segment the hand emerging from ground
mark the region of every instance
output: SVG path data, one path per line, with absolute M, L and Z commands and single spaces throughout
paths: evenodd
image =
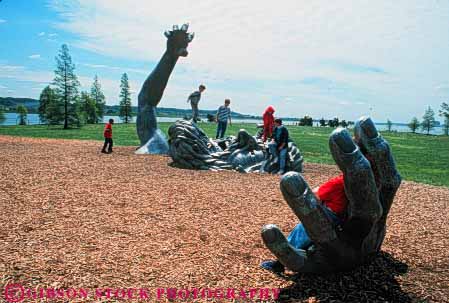
M 344 175 L 345 191 L 348 199 L 347 218 L 341 226 L 336 227 L 317 199 L 314 193 L 300 174 L 292 172 L 285 174 L 281 181 L 281 191 L 288 204 L 304 226 L 313 244 L 308 250 L 297 249 L 291 246 L 278 227 L 274 225 L 265 225 L 262 230 L 262 237 L 266 245 L 284 266 L 296 272 L 305 272 L 322 273 L 349 269 L 357 266 L 367 261 L 379 251 L 385 235 L 385 222 L 396 192 L 401 182 L 401 178 L 396 169 L 389 145 L 379 134 L 370 118 L 361 118 L 356 124 L 354 130 L 354 141 L 346 129 L 340 128 L 332 133 L 329 140 L 330 150 L 336 163 Z

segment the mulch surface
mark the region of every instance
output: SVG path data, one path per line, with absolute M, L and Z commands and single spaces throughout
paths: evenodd
M 266 223 L 276 223 L 287 234 L 297 223 L 297 219 L 281 196 L 278 176 L 185 170 L 169 167 L 170 158 L 162 156 L 134 155 L 131 147 L 116 147 L 113 155 L 100 154 L 101 142 L 69 140 L 36 139 L 0 136 L 0 301 L 5 300 L 3 289 L 10 283 L 20 283 L 29 288 L 89 289 L 104 288 L 148 288 L 155 302 L 154 292 L 159 288 L 195 289 L 216 288 L 232 289 L 270 288 L 281 289 L 280 300 L 302 302 L 449 302 L 449 189 L 403 181 L 388 219 L 388 230 L 382 252 L 374 261 L 351 272 L 320 276 L 287 274 L 279 276 L 258 268 L 261 261 L 273 258 L 261 240 L 260 229 Z M 305 164 L 305 176 L 311 186 L 317 186 L 339 172 L 334 165 Z

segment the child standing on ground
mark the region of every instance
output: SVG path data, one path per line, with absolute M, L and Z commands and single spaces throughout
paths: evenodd
M 220 106 L 217 111 L 216 118 L 217 126 L 216 139 L 225 137 L 224 136 L 227 128 L 228 119 L 229 120 L 229 124 L 232 125 L 231 118 L 231 112 L 230 107 L 229 107 L 231 102 L 230 99 L 225 99 L 224 105 Z
M 103 153 L 111 153 L 113 152 L 112 147 L 113 147 L 112 132 L 112 126 L 114 122 L 114 120 L 113 119 L 109 119 L 109 122 L 105 125 L 104 132 L 104 139 L 105 139 L 103 147 L 101 151 Z M 106 148 L 108 147 L 108 149 L 106 152 Z

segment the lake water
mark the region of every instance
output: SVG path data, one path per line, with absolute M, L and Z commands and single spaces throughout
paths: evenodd
M 18 125 L 18 115 L 15 113 L 5 113 L 6 119 L 1 125 Z M 40 120 L 38 114 L 27 114 L 27 120 L 28 124 L 33 125 L 40 124 Z M 403 132 L 410 132 L 410 129 L 405 125 L 395 124 L 393 122 L 392 131 Z M 233 119 L 233 122 L 238 123 L 252 123 L 256 124 L 263 122 L 261 120 L 253 119 Z M 181 118 L 163 117 L 158 117 L 158 122 L 175 122 Z M 103 122 L 107 122 L 112 117 L 116 123 L 122 123 L 122 120 L 117 116 L 103 116 Z M 434 135 L 443 135 L 443 130 L 441 126 L 434 128 L 430 133 Z M 379 131 L 387 130 L 387 125 L 383 124 L 375 124 Z M 287 125 L 292 125 L 297 122 L 291 121 L 285 121 L 284 124 Z M 420 129 L 417 133 L 423 133 Z M 135 122 L 135 116 L 132 121 Z

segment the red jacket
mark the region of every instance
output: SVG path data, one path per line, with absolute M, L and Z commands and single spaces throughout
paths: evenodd
M 104 131 L 104 138 L 112 138 L 112 125 L 111 123 L 107 123 L 105 126 Z
M 344 186 L 344 179 L 343 174 L 339 176 L 331 179 L 319 187 L 317 194 L 318 199 L 320 200 L 339 217 L 344 216 L 345 214 L 348 202 L 345 191 Z
M 263 122 L 264 126 L 263 133 L 263 141 L 266 141 L 266 139 L 272 136 L 272 132 L 274 127 L 274 115 L 275 109 L 274 110 L 273 106 L 268 106 L 265 110 L 263 114 Z

